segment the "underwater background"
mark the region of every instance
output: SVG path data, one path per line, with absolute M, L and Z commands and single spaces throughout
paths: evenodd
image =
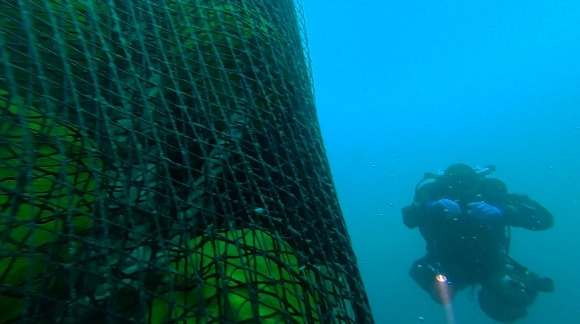
M 555 218 L 555 227 L 539 233 L 512 228 L 511 256 L 531 270 L 554 279 L 556 290 L 552 293 L 541 293 L 525 318 L 517 323 L 580 323 L 580 234 L 580 23 L 580 1 L 492 1 L 478 2 L 442 1 L 309 1 L 304 2 L 318 113 L 334 179 L 376 323 L 419 323 L 422 316 L 425 323 L 446 323 L 445 312 L 406 274 L 413 261 L 424 255 L 424 243 L 418 231 L 406 229 L 401 220 L 400 208 L 411 202 L 415 185 L 425 172 L 444 170 L 450 163 L 461 162 L 480 166 L 494 164 L 498 170 L 492 175 L 505 181 L 511 192 L 526 193 L 550 210 Z M 468 289 L 456 295 L 453 306 L 457 323 L 485 324 L 494 322 L 479 309 L 476 289 L 472 298 Z

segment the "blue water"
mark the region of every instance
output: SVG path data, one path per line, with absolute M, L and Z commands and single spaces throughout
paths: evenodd
M 534 232 L 516 229 L 512 233 L 512 256 L 532 270 L 555 279 L 556 292 L 541 294 L 521 324 L 580 323 L 580 251 L 580 49 L 580 1 L 386 1 L 382 0 L 336 1 L 305 0 L 304 4 L 315 84 L 318 113 L 335 182 L 376 322 L 381 323 L 418 323 L 421 315 L 429 323 L 446 323 L 444 309 L 433 301 L 406 275 L 411 263 L 424 254 L 424 244 L 417 230 L 408 230 L 401 222 L 400 208 L 411 201 L 414 186 L 424 172 L 441 170 L 455 161 L 474 165 L 496 164 L 496 175 L 507 183 L 510 191 L 526 193 L 549 209 L 555 216 L 555 226 L 548 231 Z M 453 305 L 457 323 L 492 324 L 466 290 L 455 297 Z

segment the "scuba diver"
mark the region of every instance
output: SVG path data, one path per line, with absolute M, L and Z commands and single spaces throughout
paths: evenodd
M 478 302 L 482 310 L 490 317 L 499 322 L 510 323 L 527 315 L 527 307 L 532 305 L 539 292 L 551 292 L 555 288 L 552 279 L 538 275 L 517 262 L 509 256 L 510 226 L 523 228 L 535 231 L 544 230 L 553 226 L 553 217 L 550 212 L 526 195 L 512 193 L 508 193 L 506 185 L 501 180 L 487 177 L 496 167 L 473 168 L 465 164 L 458 163 L 450 166 L 442 174 L 426 173 L 424 179 L 417 184 L 412 204 L 402 208 L 403 223 L 410 229 L 418 228 L 426 243 L 426 255 L 414 262 L 409 272 L 411 277 L 440 304 L 448 305 L 457 291 L 480 284 L 481 288 L 478 294 Z

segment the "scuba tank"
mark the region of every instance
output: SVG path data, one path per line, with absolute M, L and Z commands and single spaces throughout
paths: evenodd
M 437 172 L 427 172 L 423 174 L 423 179 L 419 181 L 415 187 L 415 194 L 424 184 L 431 183 L 437 181 L 444 181 L 450 177 L 450 173 L 449 170 L 455 166 L 460 165 L 460 164 L 455 164 L 451 166 L 444 172 L 441 171 Z M 483 178 L 487 176 L 496 171 L 495 165 L 488 165 L 483 167 L 477 166 L 472 169 L 477 177 L 479 179 Z M 461 165 L 466 166 L 462 164 L 461 164 Z

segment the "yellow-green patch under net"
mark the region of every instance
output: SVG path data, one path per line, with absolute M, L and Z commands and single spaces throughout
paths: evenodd
M 196 323 L 213 323 L 223 318 L 235 323 L 251 323 L 259 319 L 259 323 L 320 323 L 317 293 L 313 289 L 311 285 L 315 278 L 312 272 L 300 266 L 292 248 L 285 242 L 264 231 L 244 229 L 234 231 L 219 233 L 211 236 L 205 235 L 186 242 L 187 249 L 170 254 L 170 268 L 172 273 L 166 277 L 174 293 L 166 293 L 153 300 L 151 311 L 151 323 L 162 323 L 182 321 L 189 324 Z
M 96 183 L 91 171 L 102 166 L 98 159 L 89 159 L 88 146 L 83 144 L 77 130 L 71 126 L 60 123 L 41 113 L 34 107 L 25 105 L 22 98 L 10 99 L 7 92 L 0 88 L 0 284 L 0 323 L 5 323 L 21 314 L 25 305 L 23 292 L 34 293 L 53 286 L 46 273 L 49 269 L 55 270 L 62 267 L 49 262 L 70 261 L 69 248 L 77 236 L 86 234 L 90 229 L 92 224 L 91 211 L 95 196 Z
M 87 231 L 91 226 L 90 210 L 95 197 L 95 179 L 91 171 L 102 167 L 98 159 L 90 159 L 89 152 L 90 148 L 83 143 L 78 131 L 71 126 L 59 123 L 30 106 L 25 105 L 21 98 L 9 99 L 7 92 L 0 89 L 0 195 L 0 210 L 3 216 L 0 220 L 0 235 L 3 239 L 2 249 L 36 249 L 51 242 L 64 231 Z

